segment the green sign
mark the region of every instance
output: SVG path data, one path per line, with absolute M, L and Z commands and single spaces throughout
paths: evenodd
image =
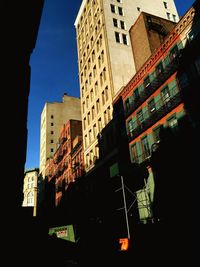
M 75 237 L 74 232 L 73 225 L 68 225 L 66 226 L 62 226 L 49 228 L 49 235 L 51 235 L 55 233 L 58 238 L 59 238 L 73 242 L 75 242 Z

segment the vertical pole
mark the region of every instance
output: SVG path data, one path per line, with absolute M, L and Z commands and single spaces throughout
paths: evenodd
M 127 234 L 129 240 L 130 238 L 130 233 L 129 226 L 128 215 L 126 203 L 126 198 L 125 194 L 124 185 L 123 176 L 121 176 L 121 180 L 122 188 L 123 196 L 124 206 L 125 214 L 127 229 Z

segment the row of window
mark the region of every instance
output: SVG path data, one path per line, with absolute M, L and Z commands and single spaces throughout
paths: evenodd
M 181 42 L 177 45 L 176 45 L 173 47 L 165 58 L 165 59 L 160 61 L 155 67 L 155 68 L 152 72 L 145 76 L 142 83 L 136 88 L 134 90 L 132 95 L 128 97 L 125 101 L 125 110 L 128 110 L 130 107 L 130 103 L 134 102 L 133 101 L 137 102 L 143 94 L 144 90 L 148 90 L 151 86 L 151 85 L 157 78 L 158 77 L 164 77 L 166 81 L 166 73 L 165 76 L 163 74 L 165 69 L 172 63 L 174 67 L 174 61 L 178 55 L 179 54 L 179 50 L 182 48 L 182 44 Z M 157 84 L 159 87 L 159 80 L 156 81 L 158 82 L 154 84 Z M 162 79 L 160 79 L 160 83 L 162 84 L 163 83 Z M 170 68 L 167 69 L 169 69 L 168 71 L 171 76 L 170 69 Z
M 87 120 L 85 116 L 84 121 L 88 120 L 87 121 L 88 123 L 86 124 L 90 124 L 91 119 L 92 117 L 92 121 L 94 119 L 96 115 L 100 112 L 100 101 L 99 97 L 96 101 L 95 106 L 94 104 L 91 108 L 91 112 L 90 110 L 87 114 Z M 102 91 L 101 98 L 101 102 L 103 106 L 107 103 L 108 99 L 108 87 L 106 86 L 105 90 Z M 85 111 L 88 111 L 89 101 L 89 96 L 86 99 L 86 103 L 84 100 L 82 107 L 83 113 L 84 115 Z M 91 101 L 93 100 L 91 97 Z M 84 129 L 85 131 L 85 128 Z
M 103 127 L 103 125 L 102 118 L 100 117 L 97 122 L 97 124 L 95 123 L 92 128 L 88 132 L 88 134 L 86 134 L 84 139 L 85 143 L 84 144 L 86 149 L 93 139 L 94 141 L 98 134 L 98 133 L 102 131 Z M 104 125 L 106 125 L 111 119 L 111 110 L 110 106 L 104 111 L 103 115 Z M 84 120 L 82 124 L 86 124 L 86 120 Z M 83 125 L 83 128 L 87 126 L 85 125 L 85 126 Z
M 144 161 L 149 157 L 150 157 L 155 144 L 159 142 L 160 140 L 160 132 L 161 126 L 160 124 L 153 128 L 152 133 L 149 133 L 147 136 L 146 134 L 142 137 L 141 137 L 139 141 L 136 142 L 130 146 L 130 153 L 132 162 L 138 163 L 142 163 Z M 172 129 L 176 129 L 178 125 L 178 121 L 176 117 L 176 114 L 174 114 L 168 118 L 166 122 L 166 126 L 172 128 Z
M 111 11 L 112 13 L 117 14 L 121 16 L 124 16 L 124 11 L 122 7 L 114 5 L 115 4 L 110 4 Z
M 90 33 L 89 32 L 85 34 L 84 33 L 78 37 L 79 53 L 81 56 L 82 51 L 86 51 L 87 53 L 88 54 L 90 50 L 90 47 L 92 47 L 98 35 L 101 28 L 102 22 L 101 24 L 101 19 L 99 19 L 94 29 L 93 28 L 91 24 Z M 85 50 L 85 48 L 86 44 L 87 46 Z
M 85 18 L 88 18 L 89 21 L 93 15 L 94 16 L 95 13 L 97 8 L 99 5 L 98 0 L 93 0 L 90 4 L 90 0 L 88 0 L 87 2 L 87 6 L 86 4 L 85 7 L 83 11 L 83 13 L 80 19 L 80 21 L 77 27 L 78 29 L 78 33 L 79 31 L 85 24 Z
M 98 81 L 96 81 L 94 85 L 95 91 L 97 94 L 98 90 L 98 84 L 102 87 L 105 83 L 107 79 L 107 71 L 105 67 L 104 67 L 102 71 L 99 75 L 99 84 Z M 84 98 L 85 94 L 92 85 L 92 83 L 94 80 L 91 73 L 91 76 L 89 76 L 89 80 L 86 80 L 84 85 L 82 86 L 81 90 L 82 98 Z M 90 90 L 93 92 L 93 89 Z M 86 97 L 87 99 L 87 96 Z
M 87 65 L 86 63 L 83 72 L 82 70 L 81 77 L 81 84 L 86 77 L 88 72 L 91 68 L 92 65 L 92 72 L 88 75 L 91 76 L 92 76 L 92 73 L 95 78 L 97 71 L 97 67 L 95 63 L 96 63 L 95 50 L 93 50 L 92 55 L 92 61 L 90 57 L 89 58 L 87 62 Z M 99 70 L 104 62 L 104 50 L 101 50 L 101 53 L 99 53 L 98 60 L 98 64 Z M 80 61 L 81 66 L 82 68 L 82 63 L 84 62 Z M 92 64 L 94 63 L 95 65 Z
M 158 94 L 154 97 L 153 97 L 148 101 L 147 106 L 145 106 L 138 111 L 136 110 L 132 116 L 132 118 L 128 120 L 127 129 L 129 134 L 131 135 L 133 131 L 147 119 L 154 113 L 165 105 L 169 106 L 173 103 L 171 103 L 171 99 L 176 96 L 179 91 L 176 83 L 176 79 L 160 90 L 160 94 Z
M 86 154 L 86 158 L 85 167 L 87 168 L 92 165 L 95 164 L 96 159 L 99 157 L 99 150 L 98 146 L 95 146 L 94 148 L 90 150 L 90 152 Z

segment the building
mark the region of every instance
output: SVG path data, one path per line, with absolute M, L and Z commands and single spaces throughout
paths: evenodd
M 83 151 L 83 144 L 82 139 L 83 141 L 82 134 L 81 136 L 77 136 L 73 141 L 72 146 L 71 156 L 72 166 L 72 181 L 74 181 L 78 179 L 78 178 L 83 176 L 85 172 L 84 166 Z
M 22 205 L 24 207 L 33 207 L 33 216 L 36 216 L 37 212 L 37 200 L 38 184 L 38 180 L 39 170 L 37 167 L 36 169 L 32 169 L 28 170 L 25 171 L 24 184 L 23 189 L 24 197 Z
M 174 28 L 167 36 L 162 44 L 152 54 L 114 100 L 114 104 L 121 96 L 124 104 L 125 119 L 129 143 L 131 162 L 147 166 L 149 173 L 147 184 L 142 190 L 136 192 L 141 221 L 145 221 L 149 219 L 153 216 L 160 219 L 164 217 L 168 219 L 177 219 L 177 210 L 173 205 L 174 200 L 178 206 L 179 211 L 185 212 L 182 204 L 182 200 L 187 190 L 184 185 L 186 181 L 185 173 L 181 171 L 181 167 L 184 161 L 184 166 L 191 166 L 191 160 L 188 156 L 191 152 L 191 147 L 192 141 L 188 142 L 188 138 L 194 139 L 195 134 L 191 126 L 188 122 L 188 118 L 192 117 L 192 123 L 199 126 L 199 115 L 194 116 L 194 110 L 190 113 L 190 109 L 191 103 L 196 102 L 195 98 L 198 90 L 193 84 L 197 84 L 200 76 L 199 69 L 199 34 L 199 6 L 191 7 Z M 170 197 L 168 189 L 169 177 L 173 180 L 170 187 Z M 166 165 L 170 158 L 170 166 Z M 151 208 L 152 202 L 154 207 L 153 212 Z M 189 65 L 187 63 L 190 56 Z M 182 177 L 181 181 L 177 177 Z M 166 153 L 160 153 L 161 150 Z
M 90 170 L 94 165 L 94 158 L 99 156 L 97 136 L 112 118 L 112 113 L 113 109 L 112 104 L 113 98 L 117 93 L 130 79 L 136 72 L 129 35 L 129 30 L 139 15 L 141 11 L 148 12 L 166 19 L 170 19 L 177 22 L 179 18 L 173 0 L 163 2 L 159 0 L 155 1 L 130 1 L 93 0 L 89 1 L 83 0 L 75 21 L 77 40 L 80 87 L 81 103 L 83 130 L 84 159 L 86 167 L 86 172 Z
M 75 97 L 69 96 L 66 94 L 64 94 L 61 102 L 46 103 L 41 114 L 40 140 L 40 172 L 44 180 L 45 176 L 45 171 L 46 163 L 49 158 L 52 158 L 57 149 L 59 144 L 60 130 L 65 123 L 70 119 L 75 120 L 81 120 L 81 112 L 80 99 Z
M 76 149 L 79 149 L 78 144 L 76 148 L 72 145 L 75 144 L 75 140 L 79 140 L 79 144 L 81 143 L 82 125 L 81 121 L 77 120 L 70 120 L 62 127 L 59 139 L 59 145 L 54 153 L 53 158 L 49 159 L 48 163 L 46 167 L 46 175 L 48 182 L 54 181 L 55 191 L 55 198 L 54 200 L 55 206 L 58 206 L 64 193 L 67 189 L 70 183 L 75 181 L 74 178 L 75 165 L 72 165 L 72 162 L 74 162 L 74 156 Z M 83 166 L 81 161 L 79 161 L 81 171 Z M 80 152 L 76 151 L 82 159 Z
M 161 45 L 165 38 L 174 27 L 177 23 L 157 16 L 156 16 L 143 12 L 141 12 L 141 13 L 136 21 L 130 29 L 129 31 L 130 33 L 130 38 L 133 51 L 133 55 L 136 69 L 137 72 L 139 69 L 156 49 L 157 48 Z

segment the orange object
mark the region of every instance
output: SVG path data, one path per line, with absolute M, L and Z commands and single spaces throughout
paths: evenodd
M 121 244 L 120 250 L 123 251 L 127 251 L 129 247 L 129 239 L 127 238 L 120 238 L 119 241 L 120 246 Z

